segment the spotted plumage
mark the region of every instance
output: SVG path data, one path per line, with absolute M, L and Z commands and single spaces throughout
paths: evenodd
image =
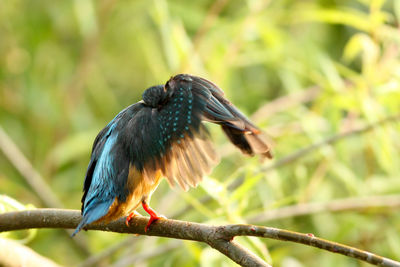
M 132 213 L 142 204 L 144 208 L 151 216 L 148 226 L 159 217 L 147 204 L 151 194 L 164 176 L 170 185 L 178 184 L 184 190 L 197 185 L 205 174 L 209 173 L 214 165 L 218 162 L 218 158 L 213 149 L 208 137 L 208 133 L 201 121 L 207 121 L 222 125 L 223 130 L 232 143 L 244 153 L 250 155 L 259 154 L 265 157 L 271 158 L 270 149 L 260 130 L 254 125 L 224 97 L 223 91 L 210 81 L 202 78 L 186 74 L 180 74 L 171 78 L 166 84 L 150 87 L 142 95 L 143 100 L 124 109 L 99 133 L 94 142 L 91 156 L 84 184 L 84 193 L 82 199 L 82 220 L 76 229 L 75 234 L 85 226 L 93 222 L 110 221 Z M 132 215 L 127 218 L 128 223 Z

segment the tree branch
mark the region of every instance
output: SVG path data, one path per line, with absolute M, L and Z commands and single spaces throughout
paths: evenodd
M 216 249 L 237 263 L 243 266 L 269 266 L 268 264 L 233 240 L 237 236 L 252 236 L 261 237 L 304 244 L 358 259 L 375 265 L 393 267 L 400 267 L 400 263 L 371 253 L 344 245 L 319 238 L 311 234 L 303 234 L 275 228 L 250 225 L 241 225 L 239 224 L 216 226 L 175 220 L 163 219 L 155 223 L 147 233 L 143 230 L 149 218 L 138 216 L 131 221 L 130 227 L 125 226 L 125 218 L 106 224 L 99 224 L 89 225 L 86 229 L 107 231 L 121 233 L 128 233 L 188 240 L 197 241 L 205 243 Z M 75 228 L 79 222 L 81 217 L 79 211 L 73 210 L 45 209 L 23 211 L 0 214 L 0 232 L 5 231 L 18 230 L 34 228 Z

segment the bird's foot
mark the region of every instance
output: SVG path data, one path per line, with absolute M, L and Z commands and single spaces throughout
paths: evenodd
M 148 202 L 142 201 L 142 205 L 144 210 L 150 215 L 150 219 L 149 219 L 148 223 L 145 228 L 145 232 L 147 232 L 150 226 L 156 221 L 160 219 L 166 219 L 166 217 L 162 215 L 157 214 L 157 212 L 152 209 L 147 203 Z
M 125 221 L 126 226 L 130 227 L 129 226 L 129 224 L 132 218 L 136 216 L 140 216 L 140 214 L 136 211 L 134 211 L 130 213 L 127 217 Z

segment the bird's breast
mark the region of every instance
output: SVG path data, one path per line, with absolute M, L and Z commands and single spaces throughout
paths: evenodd
M 143 173 L 137 170 L 134 165 L 130 165 L 129 169 L 129 173 L 127 178 L 127 182 L 128 194 L 124 201 L 116 197 L 114 201 L 110 207 L 108 213 L 97 222 L 107 222 L 118 219 L 129 214 L 134 211 L 140 206 L 141 202 L 151 196 L 151 195 L 157 187 L 162 178 L 161 171 L 156 171 L 154 174 L 155 176 L 153 180 L 145 179 Z

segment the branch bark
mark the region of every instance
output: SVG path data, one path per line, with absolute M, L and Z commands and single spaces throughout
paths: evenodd
M 167 219 L 163 219 L 155 223 L 148 232 L 143 231 L 148 220 L 146 217 L 138 216 L 131 221 L 130 227 L 126 227 L 124 218 L 107 224 L 91 224 L 86 229 L 125 233 L 138 234 L 196 241 L 205 243 L 216 249 L 234 261 L 242 266 L 269 266 L 268 264 L 233 240 L 235 236 L 253 236 L 293 242 L 315 247 L 361 260 L 375 265 L 393 267 L 400 267 L 400 262 L 385 258 L 372 253 L 330 241 L 318 238 L 311 234 L 304 234 L 276 228 L 248 225 L 237 224 L 217 226 Z M 0 232 L 6 231 L 27 229 L 34 228 L 75 228 L 78 224 L 81 217 L 79 211 L 73 210 L 47 209 L 37 209 L 24 211 L 4 213 L 0 215 Z

